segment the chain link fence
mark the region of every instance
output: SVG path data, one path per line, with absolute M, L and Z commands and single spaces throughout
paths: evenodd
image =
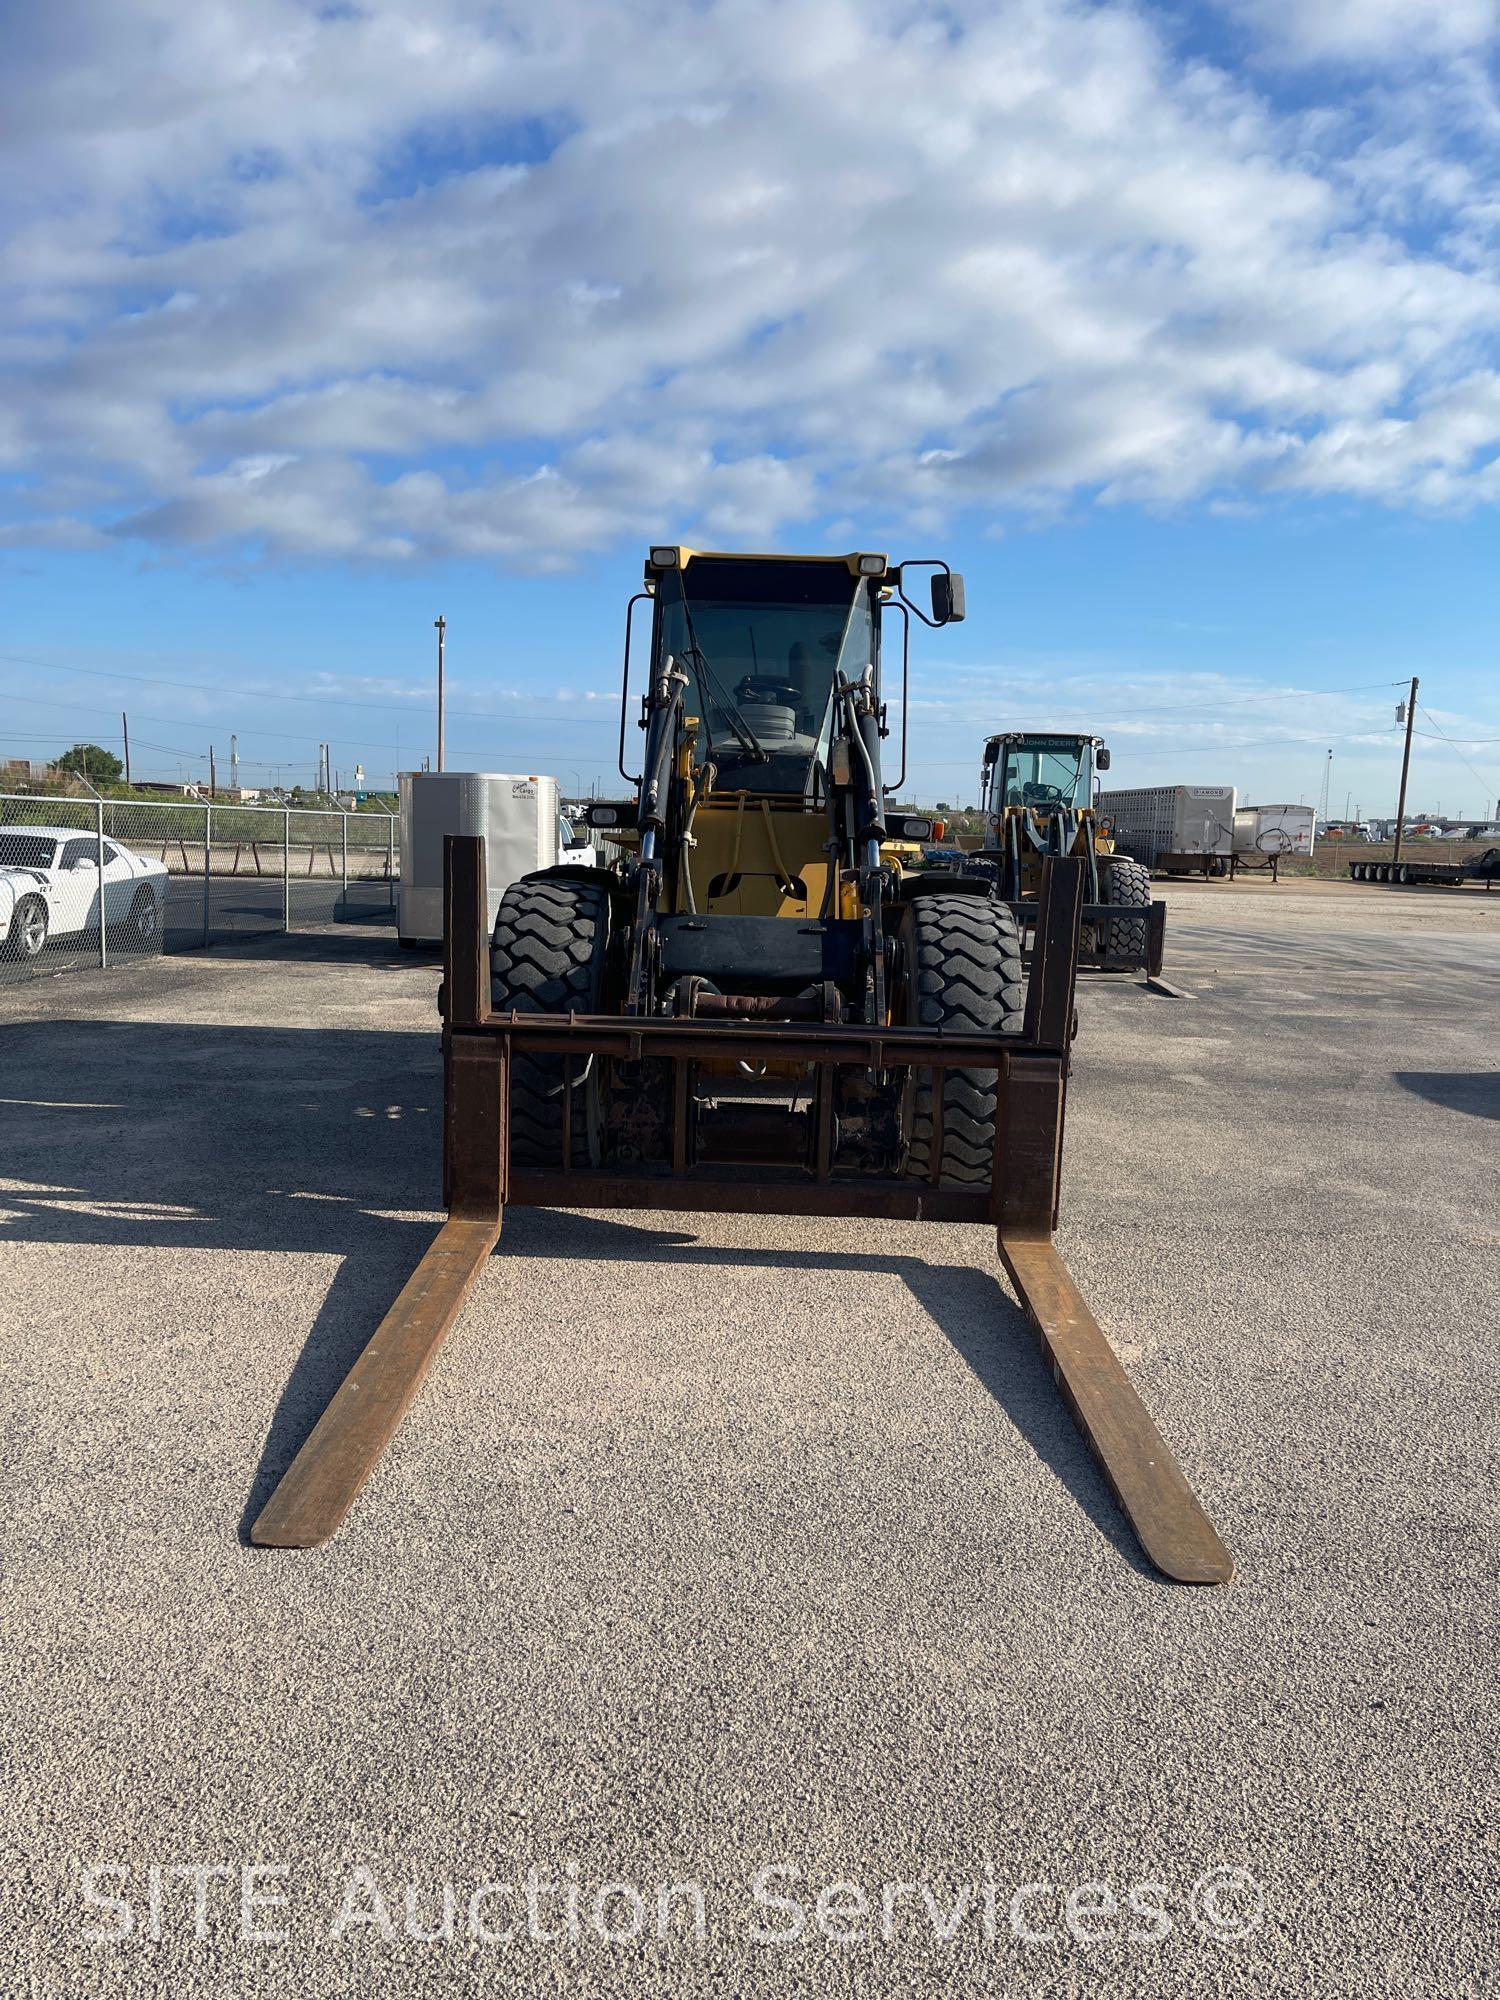
M 98 800 L 0 793 L 0 983 L 48 972 L 346 921 L 377 922 L 394 918 L 399 877 L 396 815 L 191 802 Z

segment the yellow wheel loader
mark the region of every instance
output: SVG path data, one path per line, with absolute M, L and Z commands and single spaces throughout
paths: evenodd
M 347 1513 L 496 1244 L 506 1204 L 620 1210 L 698 1210 L 987 1224 L 1069 1404 L 1153 1562 L 1182 1581 L 1224 1581 L 1230 1561 L 1053 1245 L 1079 934 L 1088 885 L 1083 862 L 1057 854 L 1037 878 L 1031 980 L 1023 979 L 1018 923 L 993 880 L 904 871 L 892 850 L 928 836 L 929 824 L 890 811 L 881 755 L 887 732 L 885 625 L 899 615 L 903 768 L 910 612 L 939 627 L 963 617 L 963 580 L 941 563 L 888 564 L 885 555 L 750 556 L 656 545 L 627 613 L 619 766 L 627 790 L 588 811 L 616 858 L 605 868 L 548 867 L 510 886 L 488 932 L 482 843 L 455 837 L 446 844 L 444 1194 L 450 1217 L 254 1524 L 256 1543 L 302 1547 L 326 1540 Z M 633 614 L 649 606 L 651 643 L 638 702 L 639 757 L 625 756 L 633 690 Z M 931 618 L 906 593 L 922 570 L 930 573 Z
M 1109 769 L 1109 750 L 1099 737 L 1085 734 L 1014 731 L 993 735 L 985 744 L 980 784 L 986 843 L 964 863 L 965 871 L 987 875 L 1024 932 L 1034 917 L 1043 870 L 1049 858 L 1076 857 L 1084 863 L 1086 892 L 1080 962 L 1111 971 L 1142 970 L 1155 977 L 1162 971 L 1166 904 L 1152 901 L 1148 871 L 1132 858 L 1118 854 L 1096 808 L 1096 772 Z

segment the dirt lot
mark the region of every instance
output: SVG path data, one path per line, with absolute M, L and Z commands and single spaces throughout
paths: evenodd
M 1063 1243 L 1072 1267 L 1238 1560 L 1223 1592 L 1171 1588 L 1145 1568 L 1038 1361 L 981 1229 L 651 1215 L 515 1214 L 461 1325 L 347 1529 L 316 1555 L 253 1550 L 244 1529 L 432 1232 L 439 1149 L 434 967 L 375 933 L 301 937 L 0 993 L 0 1308 L 5 1895 L 0 1990 L 39 1994 L 654 1993 L 1479 1995 L 1492 1981 L 1496 1526 L 1500 897 L 1243 882 L 1172 888 L 1168 970 L 1195 998 L 1170 1001 L 1125 978 L 1087 985 L 1068 1139 Z

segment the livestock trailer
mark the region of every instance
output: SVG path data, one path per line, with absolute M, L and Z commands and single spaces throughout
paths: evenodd
M 1101 791 L 1097 805 L 1113 836 L 1115 847 L 1156 872 L 1174 874 L 1200 873 L 1219 875 L 1228 873 L 1234 845 L 1236 791 L 1232 786 L 1190 786 L 1178 785 Z
M 1311 856 L 1315 846 L 1316 813 L 1313 807 L 1296 804 L 1268 804 L 1236 806 L 1233 821 L 1233 852 L 1255 858 L 1271 855 Z

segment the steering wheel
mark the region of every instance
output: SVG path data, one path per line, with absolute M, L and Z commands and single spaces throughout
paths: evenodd
M 800 706 L 803 698 L 801 689 L 790 683 L 767 678 L 747 676 L 735 687 L 736 700 L 743 702 L 775 703 L 795 707 Z
M 1031 806 L 1046 805 L 1060 805 L 1063 801 L 1063 794 L 1059 787 L 1038 781 L 1027 783 L 1024 787 L 1024 799 L 1026 804 Z

